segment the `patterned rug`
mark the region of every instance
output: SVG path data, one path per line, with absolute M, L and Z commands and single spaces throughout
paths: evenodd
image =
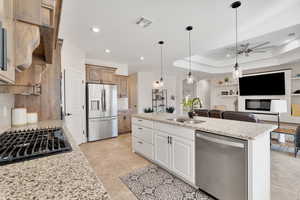
M 194 188 L 172 175 L 163 169 L 154 165 L 151 165 L 144 168 L 135 171 L 125 176 L 120 178 L 125 185 L 132 191 L 139 200 L 212 200 L 214 199 L 209 197 L 200 191 Z

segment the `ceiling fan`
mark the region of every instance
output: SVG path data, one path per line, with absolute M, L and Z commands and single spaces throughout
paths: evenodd
M 266 42 L 265 42 L 251 46 L 251 44 L 250 43 L 240 44 L 237 50 L 237 54 L 239 55 L 243 55 L 247 57 L 250 55 L 248 54 L 257 53 L 264 53 L 268 51 L 268 50 L 273 48 L 276 47 L 272 45 L 270 46 L 265 46 L 270 44 L 270 42 L 268 41 Z M 235 49 L 233 48 L 230 49 L 233 51 L 235 51 Z

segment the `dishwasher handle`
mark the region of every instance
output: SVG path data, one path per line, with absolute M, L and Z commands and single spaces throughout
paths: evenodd
M 211 142 L 219 144 L 221 144 L 234 147 L 241 148 L 245 148 L 245 145 L 242 143 L 235 142 L 221 139 L 207 136 L 197 133 L 196 136 L 196 138 L 198 138 Z

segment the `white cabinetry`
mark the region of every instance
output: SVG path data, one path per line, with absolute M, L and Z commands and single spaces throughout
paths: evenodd
M 194 167 L 195 159 L 195 147 L 194 130 L 167 124 L 134 118 L 133 119 L 133 124 L 132 128 L 133 132 L 133 151 L 139 153 L 164 168 L 170 171 L 189 182 L 193 184 L 195 183 L 195 171 Z
M 183 177 L 188 180 L 193 181 L 194 179 L 194 141 L 188 141 L 178 137 L 171 137 L 172 148 L 171 149 L 171 169 L 177 174 Z
M 154 158 L 154 152 L 153 131 L 152 126 L 153 128 L 153 122 L 148 120 L 134 119 L 133 118 L 132 131 L 132 137 L 133 151 L 138 153 L 142 155 L 151 160 L 155 159 Z
M 171 150 L 170 151 L 169 137 L 167 134 L 159 133 L 161 132 L 156 132 L 155 135 L 155 161 L 162 166 L 168 168 L 170 168 L 170 162 L 171 158 L 170 154 Z

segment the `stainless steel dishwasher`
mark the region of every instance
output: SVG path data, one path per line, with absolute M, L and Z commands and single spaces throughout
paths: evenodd
M 197 131 L 196 136 L 196 185 L 202 190 L 220 200 L 248 200 L 248 170 L 247 141 L 219 135 L 207 132 Z

